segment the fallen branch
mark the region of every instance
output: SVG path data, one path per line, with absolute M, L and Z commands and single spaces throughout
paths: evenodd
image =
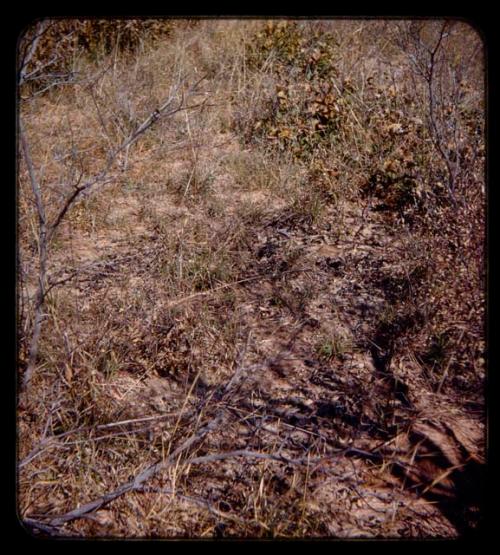
M 114 490 L 86 504 L 60 516 L 52 518 L 49 522 L 50 526 L 58 527 L 66 522 L 80 518 L 98 509 L 124 494 L 137 489 L 145 482 L 152 478 L 159 472 L 167 468 L 172 465 L 177 464 L 179 460 L 179 456 L 198 443 L 211 432 L 218 428 L 226 415 L 223 407 L 216 414 L 204 427 L 198 429 L 197 432 L 185 441 L 167 457 L 150 466 L 140 473 L 132 480 L 120 486 Z M 228 395 L 235 384 L 236 380 L 232 378 L 223 389 L 222 397 Z M 240 357 L 240 364 L 236 370 L 235 376 L 241 377 L 241 370 L 240 366 L 247 348 Z M 202 409 L 200 409 L 194 413 L 197 418 L 201 415 Z
M 24 524 L 29 530 L 34 531 L 43 532 L 48 535 L 57 537 L 58 536 L 68 536 L 69 534 L 63 531 L 56 527 L 49 525 L 43 523 L 37 520 L 30 518 L 26 518 L 22 520 Z
M 158 462 L 144 470 L 128 483 L 123 484 L 114 490 L 84 505 L 57 517 L 52 517 L 48 524 L 49 527 L 56 528 L 67 522 L 84 517 L 113 501 L 127 492 L 141 490 L 145 482 L 155 476 L 159 471 L 164 470 L 177 462 L 179 456 L 195 444 L 200 442 L 207 434 L 217 428 L 223 418 L 220 414 L 208 424 L 187 440 L 166 459 Z M 224 453 L 219 453 L 192 458 L 185 461 L 187 465 L 206 463 L 229 458 L 242 457 L 270 460 L 298 465 L 305 464 L 307 457 L 299 459 L 291 459 L 282 455 L 277 455 L 244 450 L 237 450 Z M 317 462 L 322 459 L 318 458 L 309 462 Z
M 222 414 L 218 413 L 210 422 L 187 440 L 164 460 L 158 462 L 147 468 L 132 480 L 120 486 L 114 490 L 80 507 L 62 515 L 53 518 L 48 522 L 48 526 L 55 528 L 67 522 L 84 517 L 106 505 L 126 493 L 132 491 L 145 491 L 143 484 L 161 471 L 177 463 L 180 455 L 199 442 L 209 433 L 217 428 L 222 420 Z M 374 461 L 381 462 L 381 455 L 354 448 L 348 448 L 340 451 L 338 453 L 311 459 L 309 455 L 294 459 L 281 454 L 267 453 L 248 450 L 236 450 L 227 452 L 210 454 L 191 458 L 184 461 L 185 465 L 203 464 L 238 457 L 270 460 L 296 466 L 320 464 L 332 458 L 340 456 L 352 456 L 364 458 Z M 397 461 L 390 461 L 404 468 L 408 467 Z
M 167 488 L 161 488 L 149 486 L 142 486 L 135 491 L 142 493 L 153 493 L 169 495 L 205 508 L 211 513 L 220 518 L 233 521 L 242 524 L 246 524 L 245 520 L 227 512 L 221 511 L 217 509 L 208 501 L 202 498 L 178 493 L 177 491 Z
M 200 464 L 222 460 L 230 458 L 235 458 L 239 457 L 248 458 L 252 458 L 275 461 L 293 465 L 300 465 L 305 464 L 309 457 L 303 457 L 296 459 L 292 459 L 280 454 L 272 454 L 246 450 L 235 450 L 230 452 L 217 453 L 196 457 L 185 461 L 186 465 Z M 310 461 L 316 463 L 325 459 L 323 457 L 319 457 L 316 459 L 310 459 Z
M 114 490 L 96 499 L 62 515 L 53 518 L 49 521 L 49 525 L 53 527 L 57 527 L 65 523 L 82 517 L 100 508 L 126 493 L 134 490 L 140 487 L 145 482 L 155 476 L 159 471 L 163 470 L 176 463 L 179 456 L 184 452 L 200 441 L 209 433 L 219 426 L 222 420 L 222 414 L 219 414 L 206 425 L 200 429 L 180 446 L 164 460 L 162 460 L 152 465 L 139 474 L 132 480 L 120 486 Z

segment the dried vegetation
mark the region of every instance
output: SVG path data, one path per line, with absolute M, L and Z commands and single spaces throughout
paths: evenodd
M 460 21 L 129 21 L 42 22 L 28 29 L 20 46 L 22 60 L 19 111 L 24 142 L 19 151 L 18 236 L 18 334 L 20 391 L 18 409 L 18 513 L 33 534 L 85 537 L 453 537 L 480 529 L 485 448 L 483 387 L 485 378 L 484 298 L 485 278 L 484 74 L 482 42 L 474 30 Z

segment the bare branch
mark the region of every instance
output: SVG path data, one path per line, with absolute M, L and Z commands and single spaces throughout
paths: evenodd
M 425 84 L 428 101 L 428 108 L 429 134 L 434 147 L 446 166 L 447 178 L 446 188 L 453 205 L 457 206 L 455 192 L 458 167 L 452 160 L 444 145 L 445 141 L 438 121 L 438 103 L 436 99 L 436 87 L 435 78 L 439 55 L 442 49 L 443 40 L 449 36 L 448 30 L 451 23 L 445 20 L 442 24 L 435 44 L 431 47 L 420 37 L 421 25 L 413 23 L 398 35 L 395 40 L 410 62 L 416 74 L 422 78 Z
M 443 139 L 437 124 L 436 117 L 436 104 L 433 86 L 436 62 L 436 55 L 442 42 L 445 37 L 445 31 L 449 23 L 445 21 L 442 26 L 438 39 L 435 46 L 430 52 L 430 57 L 426 79 L 428 88 L 429 104 L 429 116 L 431 124 L 432 133 L 431 137 L 434 145 L 440 154 L 447 168 L 448 176 L 448 181 L 447 186 L 448 192 L 453 203 L 456 207 L 457 203 L 454 192 L 455 188 L 456 174 L 452 165 L 449 155 L 445 150 L 443 146 Z
M 22 123 L 20 121 L 19 130 L 22 148 L 30 179 L 32 189 L 35 200 L 39 223 L 39 234 L 38 238 L 39 258 L 39 265 L 38 282 L 35 303 L 35 320 L 30 344 L 27 368 L 23 380 L 23 387 L 26 387 L 31 378 L 35 368 L 38 351 L 38 346 L 42 323 L 44 318 L 43 309 L 45 294 L 45 288 L 47 267 L 48 247 L 48 239 L 46 217 L 40 186 L 37 179 Z
M 34 519 L 30 518 L 24 518 L 23 522 L 28 528 L 32 530 L 36 530 L 40 532 L 43 532 L 51 536 L 68 536 L 69 534 L 57 528 L 43 523 Z
M 183 91 L 180 100 L 175 104 L 175 95 L 180 88 L 184 80 L 180 78 L 162 105 L 148 116 L 116 149 L 109 154 L 105 167 L 97 174 L 83 183 L 81 183 L 82 174 L 74 185 L 74 189 L 67 197 L 50 225 L 47 221 L 41 190 L 36 175 L 22 123 L 20 121 L 20 134 L 22 147 L 29 174 L 39 220 L 39 275 L 35 306 L 35 320 L 30 345 L 28 363 L 23 382 L 24 389 L 30 381 L 35 368 L 38 351 L 38 346 L 42 323 L 44 317 L 43 308 L 46 295 L 46 280 L 48 248 L 55 233 L 68 211 L 82 193 L 87 192 L 97 185 L 107 183 L 108 175 L 119 155 L 130 147 L 133 143 L 159 120 L 173 115 L 183 109 L 190 109 L 197 106 L 184 107 L 185 95 Z M 194 93 L 205 77 L 203 76 L 188 91 L 188 96 Z
M 33 57 L 37 47 L 40 38 L 48 29 L 50 25 L 48 20 L 43 20 L 37 24 L 37 31 L 34 38 L 26 45 L 24 53 L 20 64 L 19 73 L 19 85 L 24 84 L 27 78 L 26 71 L 27 71 L 27 67 Z M 26 53 L 26 51 L 29 47 L 29 49 Z
M 104 169 L 90 180 L 81 185 L 77 185 L 74 190 L 67 198 L 52 224 L 50 225 L 49 236 L 49 242 L 57 228 L 71 206 L 75 202 L 82 192 L 87 191 L 99 183 L 103 183 L 116 160 L 119 155 L 133 144 L 143 134 L 159 120 L 173 115 L 182 109 L 184 101 L 184 93 L 181 99 L 177 105 L 171 108 L 170 107 L 174 101 L 174 96 L 170 95 L 163 104 L 158 109 L 154 111 L 122 142 L 120 146 L 110 153 L 107 163 Z M 189 91 L 191 94 L 204 78 L 199 79 Z
M 207 425 L 201 428 L 193 435 L 184 442 L 164 460 L 161 460 L 147 468 L 132 480 L 120 486 L 114 490 L 94 500 L 63 515 L 53 518 L 49 522 L 50 526 L 57 527 L 66 522 L 80 518 L 98 509 L 124 494 L 138 488 L 145 482 L 153 477 L 160 471 L 176 463 L 179 456 L 194 445 L 198 443 L 209 433 L 218 427 L 222 421 L 222 415 L 220 412 L 216 417 L 211 420 Z
M 205 508 L 211 513 L 220 518 L 233 521 L 239 523 L 245 523 L 246 521 L 232 514 L 217 509 L 208 501 L 200 497 L 182 494 L 172 489 L 166 488 L 161 488 L 149 486 L 142 486 L 134 490 L 143 493 L 156 493 L 169 495 Z
M 18 468 L 22 468 L 48 448 L 56 446 L 56 442 L 68 436 L 88 431 L 93 431 L 104 430 L 117 427 L 135 425 L 133 424 L 148 422 L 155 422 L 170 418 L 179 414 L 179 410 L 175 412 L 133 419 L 92 426 L 83 426 L 54 436 L 46 437 L 40 441 L 38 445 L 18 464 Z M 127 433 L 137 433 L 146 429 L 144 428 L 127 430 Z M 101 437 L 89 439 L 88 441 L 102 439 L 110 436 L 101 436 Z

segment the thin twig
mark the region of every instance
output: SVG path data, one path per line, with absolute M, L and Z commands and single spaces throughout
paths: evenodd
M 38 456 L 46 449 L 53 446 L 58 441 L 68 436 L 88 431 L 95 431 L 104 430 L 120 426 L 125 426 L 138 423 L 157 421 L 166 419 L 178 415 L 181 411 L 152 416 L 126 420 L 104 424 L 91 426 L 83 426 L 51 437 L 47 437 L 40 441 L 36 447 L 18 464 L 18 468 L 22 468 Z M 83 441 L 95 441 L 111 436 L 102 436 L 97 438 L 91 438 Z M 139 430 L 128 430 L 127 433 L 137 433 L 144 430 L 144 427 Z M 70 445 L 66 443 L 62 446 Z
M 196 293 L 173 300 L 166 304 L 166 308 L 171 308 L 198 298 L 213 294 L 221 290 L 243 283 L 253 281 L 260 279 L 270 279 L 271 276 L 264 274 L 258 274 L 250 277 L 223 284 L 208 290 Z M 312 270 L 308 269 L 296 269 L 294 270 L 287 270 L 279 273 L 279 278 L 280 276 L 291 273 L 308 272 Z
M 35 35 L 31 41 L 26 45 L 20 66 L 19 73 L 19 85 L 25 84 L 27 66 L 33 57 L 37 47 L 40 38 L 48 29 L 54 23 L 49 24 L 49 20 L 43 20 L 37 24 L 37 30 Z M 26 51 L 29 47 L 29 49 L 26 53 Z

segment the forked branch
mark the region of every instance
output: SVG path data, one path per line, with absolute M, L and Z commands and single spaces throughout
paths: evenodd
M 39 260 L 38 280 L 35 301 L 35 318 L 30 343 L 27 366 L 21 387 L 25 389 L 32 378 L 37 361 L 39 340 L 44 316 L 43 312 L 46 295 L 47 267 L 49 247 L 54 235 L 70 209 L 84 192 L 87 193 L 98 185 L 106 183 L 109 179 L 109 173 L 117 160 L 118 156 L 132 145 L 156 123 L 162 119 L 170 117 L 182 110 L 192 109 L 202 105 L 186 106 L 186 98 L 195 93 L 199 84 L 204 80 L 204 76 L 191 86 L 187 93 L 181 92 L 181 97 L 176 101 L 177 93 L 182 86 L 185 79 L 179 77 L 179 82 L 173 87 L 165 101 L 155 110 L 125 138 L 121 144 L 109 153 L 104 168 L 98 173 L 82 183 L 80 177 L 56 213 L 52 222 L 48 222 L 40 184 L 37 178 L 24 128 L 21 120 L 19 126 L 21 143 L 23 156 L 27 167 L 38 218 L 38 238 Z M 23 75 L 21 71 L 20 79 L 22 83 Z M 27 58 L 32 54 L 31 49 Z

